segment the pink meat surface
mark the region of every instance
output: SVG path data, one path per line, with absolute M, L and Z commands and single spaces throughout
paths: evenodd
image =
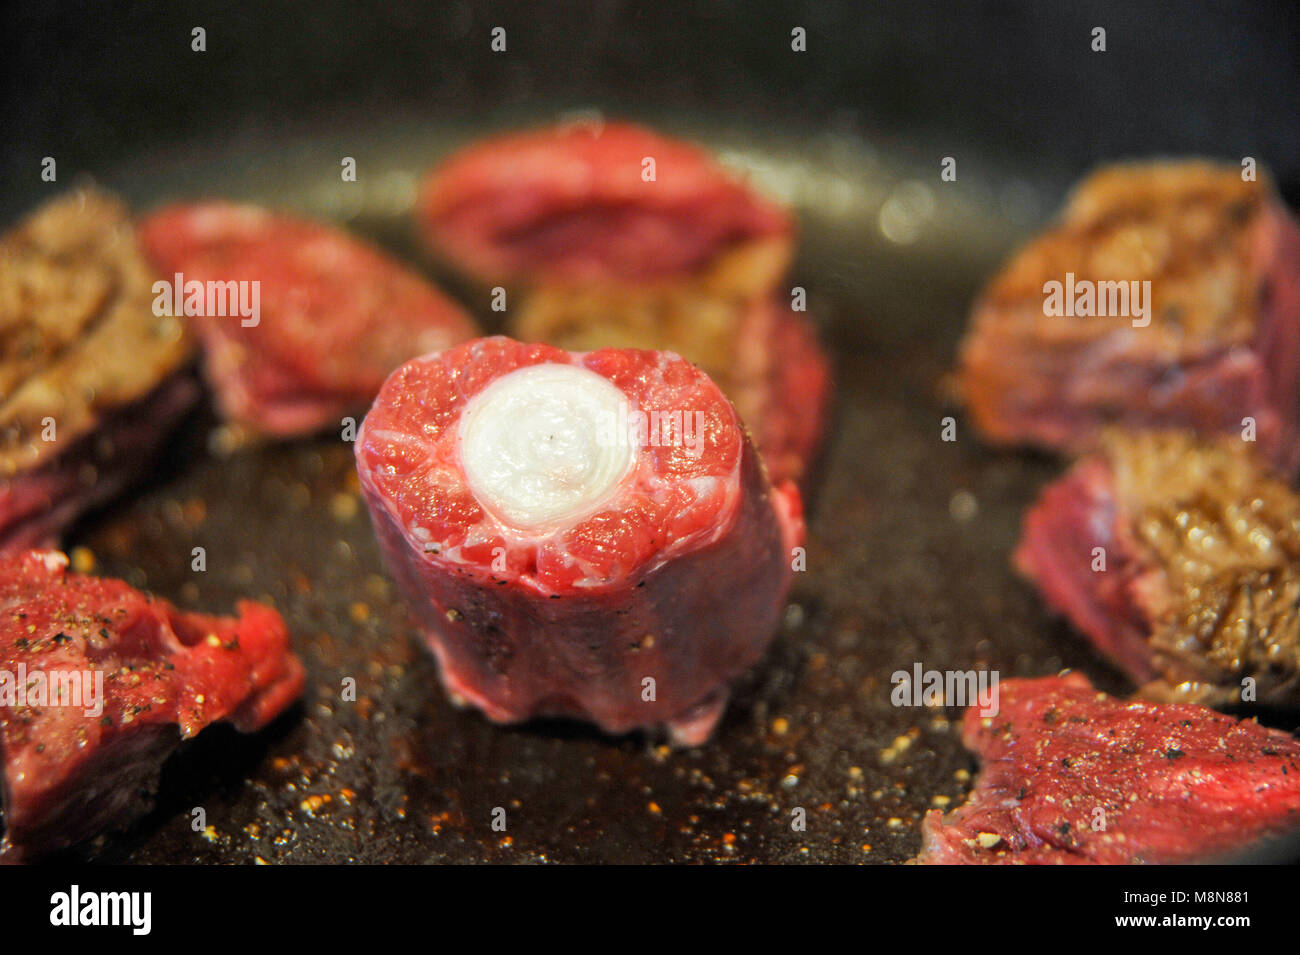
M 1096 691 L 1082 675 L 1008 680 L 1000 685 L 1000 713 L 982 718 L 977 707 L 966 711 L 962 740 L 981 758 L 981 772 L 968 802 L 947 815 L 932 810 L 925 818 L 920 862 L 934 864 L 1089 864 L 1176 863 L 1206 858 L 1248 845 L 1254 839 L 1287 833 L 1300 826 L 1300 743 L 1289 734 L 1226 716 L 1199 705 L 1126 702 Z
M 499 337 L 479 340 L 409 362 L 388 378 L 355 444 L 361 483 L 387 564 L 413 605 L 449 691 L 477 706 L 496 722 L 516 722 L 539 716 L 565 716 L 591 721 L 612 734 L 665 725 L 681 743 L 699 743 L 708 737 L 726 705 L 728 683 L 757 661 L 775 634 L 791 580 L 790 549 L 802 541 L 801 501 L 791 485 L 774 492 L 729 402 L 702 372 L 671 353 L 611 349 L 579 354 Z M 636 451 L 631 469 L 598 511 L 574 522 L 526 532 L 493 515 L 471 490 L 465 475 L 458 426 L 465 407 L 482 390 L 515 370 L 542 364 L 571 365 L 593 372 L 620 390 L 634 409 L 700 411 L 706 443 L 698 455 L 683 447 L 645 444 Z M 646 678 L 654 680 L 654 699 L 645 698 Z
M 203 314 L 191 317 L 204 349 L 204 368 L 224 416 L 257 432 L 286 438 L 338 425 L 342 416 L 367 406 L 390 371 L 411 357 L 461 341 L 475 334 L 473 322 L 460 307 L 416 274 L 370 246 L 328 226 L 248 206 L 216 201 L 165 208 L 144 219 L 140 232 L 149 256 L 166 281 L 229 282 L 259 282 L 260 315 L 256 325 L 245 326 L 240 315 Z
M 457 152 L 423 182 L 417 212 L 431 244 L 460 268 L 489 284 L 539 281 L 644 281 L 698 270 L 727 248 L 755 239 L 792 236 L 790 217 L 722 168 L 704 150 L 628 123 L 563 125 L 490 138 Z M 646 179 L 647 159 L 654 161 L 654 181 Z
M 103 830 L 124 826 L 148 810 L 162 761 L 177 743 L 219 720 L 248 733 L 264 726 L 300 696 L 305 673 L 292 651 L 284 622 L 274 610 L 254 602 L 240 602 L 238 618 L 181 612 L 165 601 L 143 594 L 120 581 L 66 573 L 67 558 L 55 551 L 30 551 L 0 559 L 0 743 L 4 773 L 4 837 L 0 858 L 9 863 L 72 845 Z M 103 680 L 99 712 L 88 712 L 89 698 L 50 693 L 46 699 L 17 696 L 17 676 L 25 672 L 31 694 L 34 674 L 42 673 L 48 686 L 56 674 L 98 674 Z

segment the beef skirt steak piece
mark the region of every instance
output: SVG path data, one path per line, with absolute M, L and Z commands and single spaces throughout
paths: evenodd
M 240 602 L 238 618 L 181 612 L 167 602 L 141 593 L 121 581 L 68 574 L 65 555 L 54 551 L 29 551 L 0 559 L 0 751 L 3 757 L 4 833 L 0 859 L 12 863 L 75 844 L 99 832 L 126 825 L 148 810 L 163 761 L 176 745 L 216 721 L 228 721 L 245 733 L 261 728 L 293 702 L 302 690 L 305 673 L 292 651 L 284 622 L 274 610 L 253 602 Z
M 82 190 L 48 202 L 0 240 L 0 554 L 51 543 L 81 514 L 113 495 L 151 466 L 163 441 L 196 400 L 199 389 L 187 370 L 193 347 L 179 320 L 153 313 L 152 275 L 123 204 L 102 192 Z
M 170 284 L 170 308 L 192 317 L 204 350 L 204 369 L 224 417 L 251 432 L 273 437 L 293 437 L 340 425 L 343 416 L 366 408 L 389 372 L 407 359 L 474 336 L 474 323 L 458 305 L 410 270 L 371 247 L 328 226 L 245 205 L 209 202 L 164 208 L 143 220 L 142 234 L 148 255 Z M 175 290 L 198 289 L 201 282 L 203 297 L 190 302 Z M 230 291 L 243 296 L 237 308 Z M 209 301 L 209 287 L 220 293 Z
M 423 185 L 418 212 L 429 241 L 447 260 L 488 285 L 523 285 L 520 303 L 508 309 L 510 334 L 520 340 L 545 342 L 570 350 L 632 348 L 673 351 L 699 365 L 735 403 L 775 481 L 804 480 L 820 445 L 830 404 L 830 367 L 807 313 L 791 309 L 791 289 L 782 286 L 792 253 L 795 229 L 789 214 L 720 166 L 702 149 L 626 123 L 564 125 L 492 138 L 461 151 L 431 173 Z
M 1188 428 L 1203 434 L 1242 434 L 1251 417 L 1261 449 L 1288 476 L 1300 469 L 1300 230 L 1266 180 L 1243 182 L 1241 168 L 1200 162 L 1161 162 L 1113 166 L 1090 176 L 1076 190 L 1054 226 L 1015 255 L 979 298 L 961 352 L 960 388 L 975 424 L 991 441 L 1079 451 L 1091 448 L 1104 426 Z
M 983 718 L 978 707 L 968 708 L 963 721 L 963 741 L 981 758 L 981 771 L 968 802 L 946 815 L 934 809 L 924 819 L 920 862 L 932 864 L 1093 864 L 1182 863 L 1222 855 L 1266 837 L 1287 834 L 1300 825 L 1300 743 L 1289 734 L 1227 716 L 1199 705 L 1126 702 L 1096 691 L 1083 676 L 1074 673 L 1063 676 L 1005 681 L 1000 686 L 1000 712 Z
M 1266 469 L 1245 443 L 1232 439 L 1202 442 L 1186 432 L 1112 433 L 1103 436 L 1103 450 L 1080 461 L 1066 476 L 1047 488 L 1025 518 L 1023 536 L 1014 558 L 1017 568 L 1037 584 L 1051 607 L 1065 615 L 1094 645 L 1140 684 L 1143 697 L 1198 702 L 1214 706 L 1251 702 L 1300 707 L 1300 497 Z
M 502 723 L 556 715 L 590 721 L 611 734 L 665 726 L 676 741 L 693 745 L 708 738 L 726 705 L 728 683 L 757 661 L 775 634 L 792 576 L 791 549 L 802 543 L 801 503 L 792 485 L 774 491 L 730 403 L 701 371 L 672 353 L 611 349 L 582 354 L 498 337 L 474 341 L 409 362 L 389 377 L 364 422 L 355 447 L 361 483 L 387 564 L 415 609 L 448 690 Z

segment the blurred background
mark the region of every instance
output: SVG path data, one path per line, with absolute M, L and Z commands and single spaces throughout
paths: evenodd
M 1300 171 L 1300 4 L 1226 2 L 901 2 L 788 4 L 735 0 L 691 4 L 619 0 L 362 4 L 325 0 L 306 4 L 269 0 L 254 3 L 146 2 L 116 5 L 49 0 L 7 6 L 0 35 L 5 213 L 21 202 L 13 185 L 36 174 L 41 156 L 58 156 L 61 174 L 99 169 L 136 154 L 398 115 L 477 123 L 533 110 L 596 106 L 638 117 L 676 112 L 735 123 L 772 124 L 790 133 L 834 127 L 885 145 L 899 140 L 956 153 L 978 149 L 1017 169 L 1049 164 L 1071 178 L 1102 158 L 1159 153 L 1251 154 L 1274 169 L 1293 203 Z M 207 32 L 207 53 L 190 52 L 190 30 L 199 25 Z M 489 34 L 497 26 L 506 28 L 507 52 L 492 53 Z M 791 29 L 807 30 L 807 53 L 791 53 Z M 1106 53 L 1089 49 L 1094 26 L 1106 28 Z

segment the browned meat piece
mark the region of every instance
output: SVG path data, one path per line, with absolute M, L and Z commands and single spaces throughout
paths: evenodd
M 159 444 L 195 403 L 200 388 L 190 375 L 178 374 L 163 382 L 157 389 L 129 406 L 113 411 L 94 433 L 86 435 L 53 460 L 9 478 L 0 478 L 0 553 L 14 552 L 31 547 L 50 545 L 81 514 L 112 497 L 148 473 L 154 463 Z
M 0 240 L 0 552 L 52 540 L 79 514 L 111 495 L 147 466 L 163 439 L 197 397 L 197 388 L 185 373 L 192 347 L 178 319 L 153 314 L 153 279 L 123 205 L 101 193 L 83 190 L 49 203 Z
M 304 683 L 304 671 L 292 651 L 283 620 L 272 608 L 242 601 L 237 619 L 182 612 L 119 581 L 66 574 L 67 558 L 54 551 L 30 551 L 0 559 L 0 754 L 3 758 L 4 834 L 0 858 L 9 863 L 77 843 L 101 831 L 126 825 L 149 809 L 162 761 L 182 739 L 190 738 L 215 721 L 228 721 L 246 733 L 263 727 L 297 698 Z
M 961 349 L 961 389 L 975 423 L 991 441 L 1079 451 L 1092 447 L 1106 424 L 1191 429 L 1203 434 L 1243 434 L 1244 418 L 1253 418 L 1260 448 L 1287 475 L 1300 470 L 1300 231 L 1266 180 L 1243 183 L 1239 167 L 1184 162 L 1119 165 L 1098 172 L 1079 185 L 1056 225 L 1020 251 L 986 289 L 974 309 L 971 329 Z
M 1254 700 L 1275 705 L 1300 706 L 1300 497 L 1267 471 L 1247 446 L 1230 439 L 1201 443 L 1185 432 L 1157 433 L 1106 433 L 1102 452 L 1081 461 L 1068 475 L 1048 488 L 1026 517 L 1023 539 L 1014 558 L 1019 569 L 1038 584 L 1050 605 L 1067 616 L 1103 652 L 1140 684 L 1143 696 L 1220 705 Z M 1094 548 L 1104 548 L 1104 570 L 1099 570 Z
M 966 710 L 962 740 L 981 758 L 982 770 L 968 802 L 945 816 L 935 809 L 925 816 L 920 862 L 932 864 L 1086 864 L 1181 863 L 1220 855 L 1262 838 L 1286 834 L 1300 826 L 1300 743 L 1289 734 L 1226 716 L 1198 705 L 1125 702 L 1098 692 L 1080 675 L 1008 680 L 1000 684 L 1000 712 L 983 718 L 977 706 Z

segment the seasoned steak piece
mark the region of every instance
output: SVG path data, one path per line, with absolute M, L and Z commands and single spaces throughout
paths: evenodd
M 981 758 L 982 770 L 968 802 L 946 815 L 931 810 L 924 820 L 920 862 L 932 864 L 1086 864 L 1181 863 L 1220 855 L 1265 837 L 1285 834 L 1300 826 L 1300 743 L 1289 734 L 1227 716 L 1198 705 L 1125 702 L 1096 691 L 1083 676 L 1073 673 L 1065 676 L 1007 680 L 1000 684 L 1000 712 L 994 717 L 981 717 L 978 706 L 966 710 L 962 740 Z
M 1229 439 L 1203 443 L 1185 432 L 1116 434 L 1105 434 L 1102 452 L 1083 460 L 1065 477 L 1049 487 L 1025 517 L 1023 538 L 1014 558 L 1017 567 L 1040 587 L 1050 606 L 1067 616 L 1101 651 L 1133 677 L 1148 698 L 1199 702 L 1214 706 L 1255 701 L 1282 706 L 1300 706 L 1300 497 L 1267 470 L 1245 444 Z
M 458 152 L 432 172 L 422 185 L 416 214 L 431 244 L 454 265 L 490 286 L 550 282 L 573 284 L 613 281 L 639 283 L 706 270 L 722 255 L 750 246 L 766 247 L 766 273 L 780 275 L 789 256 L 794 231 L 788 215 L 723 169 L 701 149 L 625 122 L 594 125 L 568 124 L 490 138 Z
M 253 602 L 241 602 L 237 619 L 181 612 L 167 602 L 144 595 L 120 581 L 66 574 L 67 558 L 54 551 L 29 551 L 0 559 L 0 748 L 3 757 L 4 833 L 0 859 L 9 863 L 75 844 L 103 830 L 121 827 L 148 811 L 163 760 L 174 747 L 216 721 L 228 721 L 247 733 L 261 728 L 293 702 L 303 689 L 304 672 L 291 650 L 284 622 L 274 610 Z
M 1243 434 L 1244 418 L 1253 418 L 1261 450 L 1287 475 L 1300 470 L 1300 231 L 1267 181 L 1243 182 L 1240 168 L 1199 162 L 1124 164 L 1097 172 L 1078 187 L 1056 225 L 1020 251 L 986 289 L 974 308 L 971 328 L 961 350 L 961 389 L 975 423 L 990 440 L 1074 451 L 1090 449 L 1105 425 L 1191 429 L 1203 434 Z M 1135 315 L 1132 283 L 1150 282 L 1146 317 Z M 1114 314 L 1129 297 L 1129 314 Z
M 479 340 L 410 362 L 389 377 L 355 444 L 361 483 L 388 566 L 413 605 L 450 693 L 470 701 L 496 722 L 514 722 L 545 715 L 587 719 L 611 734 L 663 725 L 681 743 L 696 744 L 709 737 L 725 706 L 728 683 L 757 661 L 775 634 L 792 576 L 790 549 L 803 540 L 800 501 L 793 487 L 773 491 L 730 403 L 701 371 L 671 353 L 611 349 L 582 354 L 498 337 Z
M 474 324 L 461 308 L 423 279 L 375 249 L 328 226 L 244 205 L 211 202 L 165 208 L 146 218 L 141 231 L 150 258 L 173 286 L 202 282 L 205 293 L 201 307 L 186 307 L 204 347 L 204 369 L 223 415 L 252 432 L 278 437 L 303 435 L 340 424 L 342 417 L 365 407 L 391 370 L 409 358 L 473 336 Z M 229 295 L 223 292 L 225 307 L 211 311 L 205 294 L 209 282 L 244 292 L 248 313 L 256 301 L 258 315 L 232 314 Z
M 0 240 L 0 553 L 54 540 L 79 514 L 115 493 L 148 465 L 160 444 L 198 396 L 186 369 L 193 348 L 177 319 L 153 314 L 152 276 L 124 207 L 112 197 L 93 191 L 80 191 L 48 203 Z
M 795 230 L 788 214 L 730 175 L 700 149 L 625 123 L 597 127 L 565 126 L 495 138 L 462 151 L 433 172 L 424 185 L 419 213 L 432 244 L 455 264 L 488 284 L 524 284 L 522 303 L 510 310 L 509 330 L 514 337 L 580 351 L 602 348 L 636 348 L 674 351 L 703 368 L 736 404 L 776 482 L 803 479 L 819 446 L 830 404 L 829 364 L 807 315 L 790 310 L 788 289 L 779 288 L 790 260 Z M 655 160 L 655 181 L 642 177 L 647 157 Z

